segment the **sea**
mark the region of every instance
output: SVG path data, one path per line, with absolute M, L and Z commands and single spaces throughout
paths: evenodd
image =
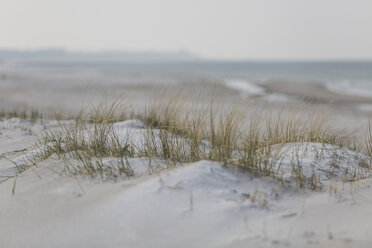
M 117 71 L 131 73 L 167 74 L 177 76 L 191 76 L 215 78 L 225 80 L 226 86 L 254 94 L 261 94 L 262 90 L 259 85 L 275 80 L 287 81 L 303 83 L 311 83 L 324 84 L 329 90 L 345 94 L 350 94 L 364 96 L 372 96 L 372 61 L 301 61 L 297 62 L 277 61 L 210 61 L 206 60 L 188 61 L 180 61 L 144 62 L 138 61 L 134 62 L 111 60 L 100 61 L 90 60 L 38 60 L 34 61 L 19 61 L 0 64 L 0 68 L 8 67 L 30 69 L 56 70 L 61 69 L 65 70 L 82 71 L 86 70 L 95 71 Z

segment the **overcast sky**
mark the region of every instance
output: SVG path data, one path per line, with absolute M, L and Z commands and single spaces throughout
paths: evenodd
M 0 0 L 0 48 L 14 49 L 63 48 L 71 50 L 97 51 L 104 50 L 117 50 L 140 51 L 146 50 L 171 51 L 186 49 L 207 58 L 230 59 L 339 59 L 372 58 L 372 0 Z

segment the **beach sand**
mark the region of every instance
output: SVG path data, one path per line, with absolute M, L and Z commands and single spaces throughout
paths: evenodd
M 370 226 L 372 219 L 371 201 L 372 191 L 372 179 L 366 179 L 355 182 L 342 182 L 326 185 L 322 191 L 299 190 L 294 187 L 282 187 L 270 177 L 256 178 L 247 173 L 229 169 L 217 163 L 202 161 L 165 171 L 128 180 L 108 181 L 58 175 L 64 166 L 61 161 L 53 157 L 18 176 L 16 180 L 6 178 L 15 170 L 9 160 L 15 160 L 25 153 L 32 151 L 32 146 L 44 129 L 53 126 L 56 122 L 30 123 L 15 119 L 1 122 L 0 137 L 0 234 L 0 247 L 210 247 L 369 247 L 372 242 Z M 299 110 L 316 109 L 327 109 L 327 117 L 333 121 L 334 129 L 345 129 L 363 136 L 372 113 L 372 99 L 335 93 L 318 84 L 300 84 L 293 82 L 270 82 L 259 86 L 265 89 L 266 95 L 251 95 L 226 87 L 224 81 L 210 78 L 164 75 L 112 73 L 47 71 L 14 70 L 1 72 L 7 76 L 0 80 L 0 105 L 2 110 L 21 109 L 36 109 L 42 112 L 77 114 L 83 106 L 96 104 L 105 99 L 109 101 L 120 96 L 127 98 L 132 111 L 142 110 L 154 95 L 173 96 L 181 91 L 200 90 L 215 93 L 216 101 L 227 104 L 256 102 L 258 107 L 268 108 L 272 111 L 290 111 L 299 106 Z M 252 201 L 251 197 L 257 190 L 261 192 L 260 201 Z M 148 161 L 132 160 L 134 165 Z M 270 98 L 271 94 L 282 97 Z M 198 98 L 202 102 L 210 99 Z M 15 194 L 11 194 L 15 186 Z
M 0 183 L 0 247 L 38 247 L 191 247 L 369 247 L 371 242 L 370 227 L 372 216 L 370 199 L 372 178 L 353 182 L 334 182 L 326 178 L 323 179 L 323 189 L 316 191 L 298 188 L 292 183 L 283 185 L 270 177 L 256 177 L 249 173 L 225 166 L 219 163 L 208 161 L 201 161 L 149 174 L 142 174 L 130 179 L 124 178 L 103 181 L 99 178 L 61 175 L 65 164 L 54 156 L 14 178 L 5 179 L 12 170 L 8 158 L 14 160 L 21 156 L 32 153 L 31 138 L 37 138 L 45 125 L 54 125 L 54 123 L 28 123 L 32 130 L 27 134 L 22 131 L 27 123 L 14 119 L 0 123 L 5 136 L 0 139 L 0 174 L 4 180 Z M 148 158 L 130 158 L 130 165 L 135 168 L 151 165 Z M 140 128 L 123 123 L 117 127 L 133 127 L 132 134 L 136 136 Z M 311 159 L 305 155 L 303 167 L 310 166 Z M 153 160 L 151 164 L 162 165 L 162 161 Z
M 223 79 L 171 74 L 132 73 L 116 71 L 74 70 L 65 71 L 61 69 L 51 70 L 33 69 L 19 69 L 7 70 L 3 69 L 0 73 L 7 76 L 0 78 L 0 102 L 2 109 L 31 107 L 43 111 L 57 111 L 75 113 L 79 111 L 84 104 L 95 104 L 104 99 L 110 99 L 121 96 L 127 98 L 135 108 L 141 109 L 146 102 L 157 93 L 173 95 L 177 92 L 203 89 L 205 91 L 213 91 L 220 100 L 227 104 L 233 102 L 238 98 L 247 101 L 259 101 L 266 102 L 268 98 L 264 96 L 258 96 L 246 94 L 240 90 L 227 87 Z M 257 85 L 265 89 L 266 95 L 282 96 L 280 99 L 273 97 L 271 104 L 273 108 L 280 107 L 290 107 L 304 101 L 309 106 L 325 106 L 330 108 L 334 114 L 342 113 L 342 115 L 355 115 L 355 117 L 372 114 L 372 98 L 361 96 L 332 92 L 323 85 L 315 82 L 308 83 L 291 81 L 268 81 Z M 371 105 L 371 110 L 368 109 L 367 105 Z

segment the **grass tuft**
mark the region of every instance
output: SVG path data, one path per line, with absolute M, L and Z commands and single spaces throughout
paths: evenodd
M 38 142 L 39 147 L 44 146 L 43 154 L 31 164 L 54 155 L 71 163 L 66 163 L 65 172 L 69 174 L 106 177 L 130 176 L 134 175 L 133 169 L 128 161 L 128 157 L 155 157 L 163 159 L 173 165 L 183 163 L 205 160 L 219 161 L 228 166 L 235 166 L 249 171 L 256 174 L 271 175 L 280 179 L 275 165 L 280 162 L 283 156 L 282 146 L 288 143 L 298 143 L 311 142 L 334 145 L 340 148 L 344 147 L 356 151 L 363 151 L 368 157 L 372 157 L 372 137 L 371 126 L 362 150 L 353 137 L 333 131 L 323 112 L 300 111 L 300 105 L 289 112 L 282 111 L 274 112 L 257 107 L 254 103 L 248 104 L 237 103 L 229 107 L 217 105 L 213 96 L 209 96 L 209 101 L 205 103 L 203 94 L 199 94 L 196 98 L 191 94 L 186 95 L 179 93 L 165 101 L 161 101 L 159 97 L 152 100 L 141 114 L 128 113 L 125 102 L 121 100 L 116 100 L 111 103 L 102 103 L 90 111 L 83 109 L 73 125 L 60 122 L 59 127 L 45 132 Z M 127 137 L 115 133 L 114 123 L 133 117 L 142 121 L 146 126 L 141 132 L 141 144 L 134 143 Z M 299 187 L 309 186 L 314 189 L 318 189 L 320 184 L 319 180 L 314 173 L 310 178 L 305 178 L 298 157 L 293 166 L 293 174 Z M 107 165 L 103 160 L 108 157 L 119 158 L 120 163 L 116 166 Z M 364 167 L 370 168 L 371 161 L 363 162 Z

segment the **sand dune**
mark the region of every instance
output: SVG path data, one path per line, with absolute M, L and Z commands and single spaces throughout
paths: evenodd
M 318 191 L 297 188 L 291 180 L 291 175 L 284 176 L 288 182 L 283 185 L 271 177 L 257 177 L 247 172 L 225 167 L 220 163 L 205 161 L 181 165 L 172 169 L 164 169 L 159 172 L 147 174 L 146 169 L 132 178 L 103 181 L 98 178 L 74 177 L 59 174 L 65 164 L 56 158 L 50 158 L 37 166 L 19 175 L 15 182 L 13 178 L 0 183 L 0 247 L 165 247 L 284 247 L 288 246 L 307 247 L 368 247 L 371 242 L 370 225 L 372 219 L 370 202 L 372 179 L 366 179 L 355 182 L 343 182 L 324 173 L 322 190 Z M 0 148 L 7 156 L 11 154 L 13 158 L 23 156 L 13 149 L 26 149 L 25 154 L 30 152 L 29 143 L 23 141 L 24 133 L 13 123 L 21 123 L 15 119 L 6 123 L 5 134 L 0 141 Z M 311 144 L 305 146 L 301 163 L 306 168 L 312 166 L 315 160 L 326 165 L 333 159 L 326 154 L 321 160 L 315 159 Z M 139 142 L 141 126 L 138 122 L 128 121 L 115 126 L 124 136 L 125 130 L 133 129 L 134 141 Z M 150 162 L 145 158 L 132 158 L 129 163 L 135 168 L 145 168 Z M 7 160 L 0 158 L 0 172 L 5 177 L 9 171 L 3 168 L 14 166 Z M 41 128 L 40 123 L 28 124 L 34 132 L 30 135 L 35 136 Z M 291 162 L 289 147 L 288 158 L 284 158 L 283 166 Z M 154 166 L 161 167 L 163 163 L 159 160 Z M 10 140 L 14 142 L 12 147 L 8 146 Z M 349 152 L 341 149 L 340 154 Z M 15 194 L 11 194 L 15 185 Z

